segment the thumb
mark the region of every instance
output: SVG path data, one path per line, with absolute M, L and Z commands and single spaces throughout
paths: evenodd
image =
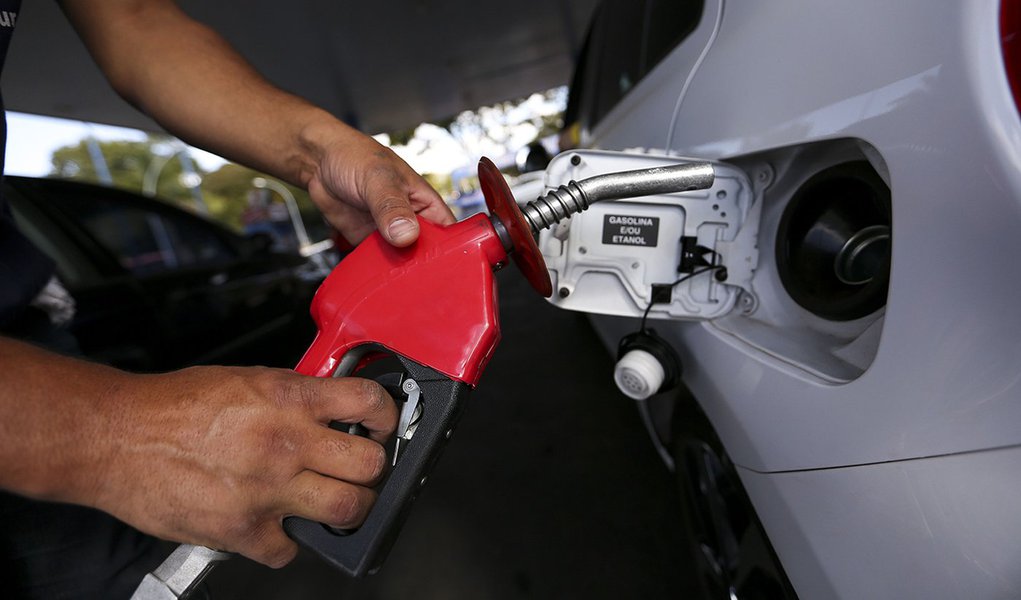
M 401 186 L 388 182 L 375 185 L 369 189 L 368 198 L 369 209 L 379 230 L 387 241 L 395 246 L 401 247 L 410 245 L 416 240 L 419 234 L 419 224 L 415 213 L 411 206 L 407 193 Z

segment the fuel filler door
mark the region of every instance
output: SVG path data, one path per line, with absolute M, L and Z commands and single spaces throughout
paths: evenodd
M 599 314 L 666 319 L 706 320 L 726 315 L 738 305 L 749 313 L 756 305 L 751 281 L 758 262 L 757 236 L 761 202 L 756 201 L 754 188 L 743 171 L 727 163 L 712 162 L 716 181 L 709 189 L 600 202 L 541 233 L 538 244 L 552 279 L 554 293 L 549 301 L 561 308 Z M 692 159 L 635 152 L 572 151 L 559 154 L 546 169 L 545 186 L 549 190 L 601 174 L 686 163 Z

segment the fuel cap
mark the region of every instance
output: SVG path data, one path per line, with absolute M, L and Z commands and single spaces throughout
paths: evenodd
M 626 353 L 617 363 L 614 370 L 614 380 L 620 390 L 629 397 L 636 400 L 644 400 L 658 392 L 666 377 L 666 373 L 662 364 L 651 354 L 645 350 L 635 349 Z
M 614 369 L 614 380 L 619 389 L 628 397 L 638 400 L 643 400 L 655 394 L 671 389 L 679 383 L 681 371 L 680 359 L 668 342 L 659 336 L 651 328 L 627 335 L 619 342 L 617 355 L 618 359 Z

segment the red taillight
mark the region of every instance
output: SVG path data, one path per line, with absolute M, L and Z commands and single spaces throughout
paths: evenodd
M 1001 43 L 1005 66 L 1007 76 L 1016 105 L 1021 109 L 1021 3 L 1017 0 L 1002 0 L 1000 10 L 1000 29 Z

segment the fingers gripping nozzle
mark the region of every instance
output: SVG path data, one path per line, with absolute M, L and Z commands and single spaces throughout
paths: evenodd
M 471 386 L 452 379 L 426 366 L 398 355 L 404 374 L 399 383 L 383 378 L 378 380 L 395 397 L 406 396 L 401 413 L 408 416 L 399 423 L 393 454 L 394 463 L 388 475 L 377 488 L 377 500 L 362 525 L 354 530 L 340 530 L 306 519 L 288 516 L 282 524 L 289 536 L 336 568 L 356 578 L 373 573 L 380 568 L 396 539 L 410 509 L 451 436 L 465 408 L 471 392 Z

